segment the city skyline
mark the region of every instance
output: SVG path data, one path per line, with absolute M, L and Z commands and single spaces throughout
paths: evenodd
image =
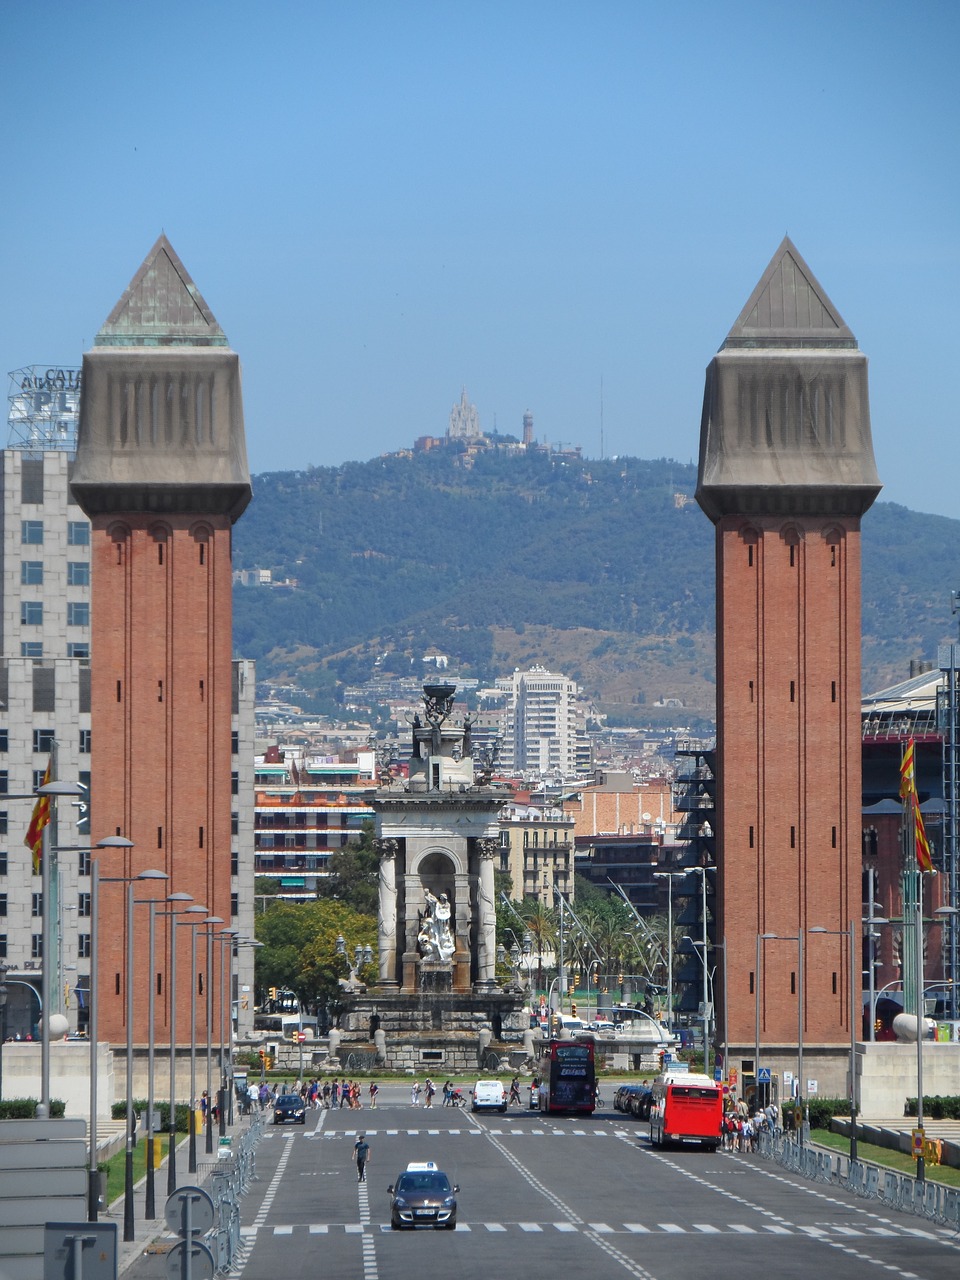
M 519 436 L 529 409 L 537 441 L 581 445 L 585 455 L 696 458 L 703 373 L 785 231 L 811 266 L 870 361 L 872 421 L 883 500 L 954 516 L 951 336 L 960 265 L 956 231 L 958 180 L 952 157 L 960 107 L 951 63 L 960 13 L 936 2 L 897 8 L 688 3 L 667 13 L 635 3 L 450 6 L 437 3 L 282 6 L 170 3 L 160 23 L 150 10 L 109 2 L 85 12 L 59 2 L 37 11 L 14 0 L 0 14 L 8 47 L 36 52 L 13 60 L 0 88 L 13 197 L 4 204 L 1 259 L 0 372 L 38 363 L 77 367 L 123 286 L 162 230 L 195 275 L 242 358 L 250 460 L 253 473 L 363 460 L 442 433 L 464 386 L 484 429 Z

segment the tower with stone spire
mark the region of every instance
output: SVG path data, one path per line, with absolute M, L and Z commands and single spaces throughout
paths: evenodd
M 73 493 L 91 521 L 92 607 L 92 729 L 91 840 L 120 834 L 135 842 L 130 854 L 103 853 L 99 872 L 107 879 L 155 867 L 169 877 L 159 889 L 144 885 L 137 898 L 183 891 L 231 926 L 231 738 L 232 674 L 231 529 L 252 496 L 245 445 L 238 357 L 166 237 L 161 235 L 83 358 L 83 386 Z M 99 1030 L 103 1040 L 124 1041 L 127 982 L 135 982 L 133 1042 L 146 1042 L 148 981 L 156 986 L 156 1038 L 162 1042 L 170 1033 L 168 921 L 156 930 L 156 972 L 148 977 L 147 908 L 135 907 L 133 928 L 136 960 L 133 974 L 125 970 L 126 927 L 122 885 L 107 883 L 101 888 Z M 179 929 L 177 1040 L 189 1039 L 191 968 L 189 929 Z M 208 982 L 218 991 L 219 946 L 214 948 L 214 973 L 206 974 L 206 945 L 200 942 L 198 955 L 198 1038 L 204 1039 Z M 214 1006 L 211 1033 L 219 1042 L 220 1003 Z
M 753 1070 L 757 1038 L 761 1064 L 795 1071 L 801 1020 L 807 1077 L 844 1091 L 845 1051 L 849 1053 L 851 994 L 860 1003 L 860 763 L 861 519 L 880 491 L 868 421 L 867 362 L 851 332 L 789 239 L 784 239 L 707 372 L 701 430 L 697 500 L 716 528 L 718 779 L 716 929 L 716 972 L 726 974 L 726 992 L 717 996 L 720 1040 L 730 1048 L 727 1066 Z M 857 958 L 851 974 L 849 930 L 853 923 Z

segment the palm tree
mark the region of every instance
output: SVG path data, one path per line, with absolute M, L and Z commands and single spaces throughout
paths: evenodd
M 556 943 L 556 921 L 554 912 L 538 899 L 528 899 L 520 906 L 520 913 L 531 936 L 532 947 L 537 956 L 538 966 L 538 991 L 543 989 L 543 953 L 553 951 Z

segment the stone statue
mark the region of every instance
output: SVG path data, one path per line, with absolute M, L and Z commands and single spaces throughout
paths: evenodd
M 423 959 L 450 963 L 455 950 L 455 942 L 450 928 L 451 908 L 446 893 L 441 893 L 438 899 L 426 888 L 425 893 L 425 908 L 420 918 L 420 927 L 418 935 L 418 941 Z

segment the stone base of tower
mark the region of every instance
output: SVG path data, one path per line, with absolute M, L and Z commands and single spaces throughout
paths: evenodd
M 803 1072 L 807 1097 L 849 1098 L 850 1046 L 805 1044 L 803 1054 Z M 798 1068 L 797 1046 L 761 1044 L 759 1062 L 761 1069 L 770 1072 L 772 1099 L 781 1102 L 792 1095 Z M 726 1075 L 729 1080 L 731 1070 L 736 1071 L 736 1085 L 738 1096 L 753 1098 L 755 1079 L 756 1047 L 751 1045 L 728 1045 Z
M 464 992 L 457 990 L 421 990 L 414 994 L 379 989 L 345 996 L 340 1005 L 338 1057 L 345 1067 L 352 1055 L 356 1067 L 410 1072 L 416 1076 L 476 1072 L 482 1068 L 489 1053 L 496 1054 L 505 1066 L 519 1067 L 526 1056 L 523 1044 L 524 1033 L 529 1032 L 529 1016 L 525 993 L 499 989 L 489 992 Z

